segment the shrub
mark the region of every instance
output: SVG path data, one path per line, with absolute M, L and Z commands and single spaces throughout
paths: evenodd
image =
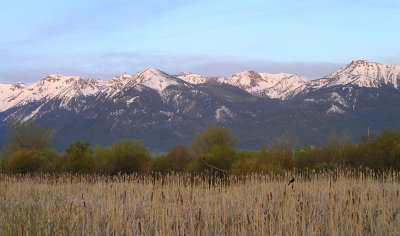
M 162 155 L 159 157 L 153 159 L 152 162 L 152 170 L 154 171 L 166 173 L 167 172 L 177 172 L 184 171 L 186 168 L 191 159 L 190 155 L 185 147 L 180 145 L 173 148 L 169 151 L 167 155 Z
M 196 154 L 207 153 L 215 146 L 226 146 L 235 147 L 237 144 L 237 138 L 233 136 L 229 130 L 225 128 L 218 126 L 212 126 L 196 135 L 190 146 L 192 151 Z
M 3 161 L 3 168 L 4 172 L 9 173 L 18 173 L 23 174 L 30 173 L 39 172 L 45 161 L 43 157 L 41 152 L 36 150 L 22 149 L 20 150 L 15 152 L 10 155 L 7 159 Z
M 92 151 L 90 147 L 90 143 L 86 142 L 77 141 L 69 146 L 66 150 L 67 157 L 67 171 L 73 172 L 76 173 L 92 173 L 95 169 L 95 162 L 94 160 Z
M 141 141 L 133 140 L 123 140 L 104 150 L 103 159 L 106 166 L 103 171 L 110 174 L 116 174 L 120 173 L 129 174 L 136 172 L 142 172 L 147 170 L 148 164 L 150 160 L 150 156 L 148 151 L 145 145 Z
M 272 172 L 277 173 L 283 173 L 283 168 L 282 170 L 273 159 L 273 158 L 265 153 L 251 153 L 247 152 L 241 154 L 240 158 L 233 163 L 231 167 L 231 174 L 242 175 L 253 173 L 268 173 Z
M 202 153 L 197 156 L 189 165 L 188 170 L 195 172 L 207 171 L 212 172 L 216 172 L 220 174 L 226 174 L 230 169 L 232 164 L 235 160 L 237 156 L 236 150 L 234 147 L 226 145 L 222 146 L 218 145 L 214 145 L 207 153 Z

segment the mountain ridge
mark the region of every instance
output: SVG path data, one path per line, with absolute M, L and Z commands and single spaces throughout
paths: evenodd
M 155 150 L 162 150 L 178 143 L 185 143 L 197 132 L 210 125 L 216 124 L 231 128 L 241 137 L 243 148 L 255 148 L 267 140 L 275 138 L 286 130 L 292 132 L 305 144 L 318 141 L 341 129 L 346 130 L 357 136 L 369 127 L 373 130 L 379 131 L 384 128 L 395 128 L 399 126 L 395 119 L 400 119 L 400 111 L 399 66 L 368 62 L 357 60 L 320 79 L 312 80 L 296 75 L 285 73 L 272 74 L 255 72 L 250 70 L 238 73 L 228 77 L 210 77 L 189 73 L 171 75 L 154 68 L 147 68 L 133 75 L 125 73 L 115 77 L 108 81 L 88 79 L 77 76 L 67 76 L 51 74 L 29 86 L 21 84 L 0 84 L 0 131 L 5 129 L 6 123 L 15 120 L 33 120 L 46 127 L 53 128 L 58 140 L 58 147 L 65 148 L 66 144 L 78 139 L 84 139 L 97 144 L 106 144 L 123 138 L 140 139 L 152 145 Z
M 135 87 L 142 85 L 156 90 L 160 92 L 170 85 L 178 85 L 180 79 L 190 84 L 198 84 L 210 82 L 224 83 L 239 87 L 254 95 L 263 97 L 276 98 L 284 100 L 309 90 L 313 90 L 338 85 L 354 84 L 363 87 L 379 87 L 392 85 L 395 88 L 399 88 L 400 80 L 400 65 L 389 65 L 363 60 L 355 60 L 342 68 L 322 78 L 313 80 L 307 78 L 299 75 L 286 73 L 279 73 L 273 74 L 248 70 L 226 77 L 221 77 L 203 76 L 198 74 L 183 72 L 174 76 L 154 68 L 148 68 L 140 71 L 133 75 L 125 73 L 108 81 L 85 78 L 78 76 L 65 76 L 57 74 L 51 74 L 41 79 L 30 86 L 23 85 L 22 83 L 10 84 L 0 84 L 0 111 L 4 111 L 11 107 L 16 105 L 38 100 L 47 96 L 50 98 L 61 94 L 61 86 L 65 90 L 72 90 L 63 92 L 65 96 L 70 97 L 81 95 L 85 96 L 103 92 L 112 95 L 121 90 L 127 86 Z M 50 84 L 50 88 L 43 85 Z

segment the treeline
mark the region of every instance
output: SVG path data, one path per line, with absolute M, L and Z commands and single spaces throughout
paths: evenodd
M 266 173 L 270 172 L 281 173 L 288 169 L 296 168 L 301 170 L 308 169 L 322 170 L 343 167 L 350 167 L 354 168 L 365 167 L 377 170 L 386 169 L 400 170 L 400 130 L 386 130 L 376 137 L 363 137 L 359 143 L 353 143 L 345 136 L 339 137 L 332 135 L 327 145 L 297 147 L 293 138 L 289 135 L 284 135 L 273 143 L 262 147 L 260 151 L 246 151 L 238 150 L 237 145 L 238 141 L 229 130 L 218 126 L 212 126 L 196 135 L 188 147 L 182 145 L 171 148 L 168 153 L 151 157 L 149 150 L 140 140 L 123 140 L 107 147 L 98 146 L 92 147 L 88 142 L 78 141 L 72 144 L 61 154 L 57 153 L 52 146 L 52 133 L 31 122 L 15 122 L 10 125 L 8 131 L 8 144 L 2 149 L 0 166 L 3 173 L 57 173 L 104 174 L 108 175 L 158 172 L 162 173 L 177 172 L 189 172 L 196 173 L 205 171 L 222 175 L 229 174 Z

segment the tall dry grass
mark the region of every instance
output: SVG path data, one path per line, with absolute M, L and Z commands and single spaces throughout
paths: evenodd
M 7 235 L 400 235 L 400 218 L 399 173 L 388 172 L 380 175 L 362 172 L 342 171 L 303 176 L 297 175 L 295 184 L 288 187 L 287 182 L 294 173 L 288 173 L 284 176 L 270 175 L 251 175 L 243 177 L 229 177 L 222 181 L 217 179 L 207 180 L 205 176 L 192 176 L 185 174 L 174 174 L 155 179 L 151 176 L 122 176 L 114 177 L 65 175 L 56 177 L 48 176 L 0 176 L 0 235 Z

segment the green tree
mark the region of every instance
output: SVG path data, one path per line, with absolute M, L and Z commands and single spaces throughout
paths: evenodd
M 18 122 L 13 122 L 8 125 L 8 143 L 7 148 L 12 152 L 23 149 L 29 149 L 42 150 L 47 148 L 51 148 L 52 140 L 53 135 L 51 131 L 43 128 L 40 126 L 30 121 L 16 121 Z
M 196 135 L 194 139 L 190 145 L 191 149 L 195 154 L 208 153 L 215 146 L 228 146 L 235 147 L 237 144 L 237 138 L 232 135 L 230 130 L 219 126 L 213 125 L 215 126 L 211 126 L 202 132 Z
M 217 172 L 220 174 L 224 174 L 228 172 L 230 168 L 236 157 L 236 152 L 237 138 L 232 135 L 229 129 L 213 125 L 215 126 L 211 126 L 202 132 L 196 135 L 190 145 L 192 152 L 196 154 L 196 157 L 189 164 L 187 169 L 190 171 L 195 171 L 195 172 L 208 170 L 207 171 Z
M 225 145 L 215 145 L 206 153 L 202 153 L 198 154 L 196 158 L 192 160 L 188 166 L 188 171 L 199 172 L 204 171 L 215 172 L 222 175 L 229 173 L 232 164 L 236 159 L 237 155 L 236 148 L 231 146 Z
M 20 174 L 33 173 L 39 171 L 39 169 L 43 161 L 41 159 L 38 151 L 34 150 L 25 149 L 21 149 L 21 150 L 15 152 L 10 155 L 3 163 L 3 169 L 5 173 L 22 173 Z
M 191 156 L 185 147 L 181 145 L 174 147 L 169 151 L 167 155 L 162 155 L 159 157 L 153 159 L 152 162 L 152 170 L 154 171 L 167 173 L 165 172 L 173 172 L 171 171 L 177 172 L 184 171 L 186 168 L 191 159 Z
M 67 170 L 76 173 L 92 173 L 95 169 L 95 162 L 93 157 L 93 153 L 90 147 L 90 143 L 86 142 L 77 141 L 69 146 L 65 151 L 67 155 L 68 163 Z
M 399 170 L 400 168 L 400 130 L 385 130 L 381 135 L 380 134 L 374 143 L 373 142 L 375 161 L 376 159 L 376 166 L 387 169 L 388 168 L 393 168 Z
M 150 156 L 148 151 L 145 145 L 141 141 L 135 140 L 123 140 L 106 149 L 101 150 L 101 155 L 95 158 L 100 158 L 103 165 L 103 171 L 110 174 L 116 174 L 121 173 L 130 174 L 136 172 L 142 172 L 147 170 L 148 164 L 150 160 Z
M 268 152 L 267 153 L 265 149 L 261 149 L 263 150 L 259 152 L 241 152 L 238 157 L 236 161 L 232 164 L 231 169 L 231 173 L 234 174 L 239 175 L 253 173 L 268 173 L 272 172 L 279 173 L 285 173 L 279 166 L 273 158 L 272 154 Z
M 2 168 L 4 172 L 9 173 L 18 173 L 23 174 L 39 172 L 54 172 L 54 169 L 52 165 L 54 161 L 60 160 L 58 155 L 53 150 L 47 149 L 43 150 L 25 149 L 20 149 L 12 154 L 2 162 Z

